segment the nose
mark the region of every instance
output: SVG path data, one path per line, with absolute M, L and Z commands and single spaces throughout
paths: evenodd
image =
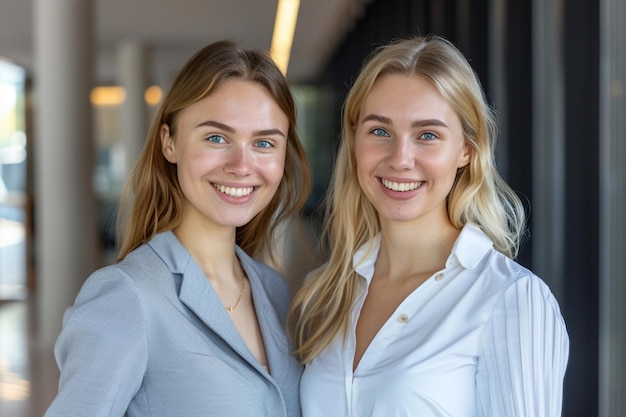
M 233 174 L 237 176 L 245 176 L 249 174 L 251 169 L 251 157 L 248 153 L 248 149 L 243 146 L 235 146 L 228 150 L 225 161 L 224 168 L 227 173 Z
M 411 140 L 411 138 L 405 137 L 399 137 L 389 143 L 388 165 L 397 170 L 401 170 L 413 168 L 414 164 L 414 158 Z

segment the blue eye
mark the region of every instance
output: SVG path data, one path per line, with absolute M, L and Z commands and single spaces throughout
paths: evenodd
M 260 147 L 261 148 L 269 148 L 273 147 L 272 143 L 270 141 L 266 140 L 260 140 L 256 142 L 256 146 Z
M 225 140 L 222 136 L 218 135 L 212 135 L 208 137 L 207 138 L 206 140 L 213 143 L 224 143 L 225 141 Z
M 373 128 L 371 132 L 373 135 L 378 136 L 388 137 L 389 136 L 388 132 L 384 129 L 380 128 Z
M 427 141 L 431 141 L 437 139 L 437 137 L 434 133 L 430 132 L 426 132 L 421 135 L 420 134 L 420 138 Z

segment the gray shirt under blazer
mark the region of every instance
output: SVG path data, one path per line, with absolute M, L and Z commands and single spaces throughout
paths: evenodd
M 45 416 L 88 416 L 173 417 L 177 416 L 280 417 L 300 416 L 299 385 L 302 368 L 290 353 L 291 348 L 285 332 L 285 318 L 290 300 L 290 292 L 282 276 L 267 266 L 254 260 L 237 247 L 236 252 L 249 280 L 258 319 L 266 349 L 270 373 L 266 372 L 249 350 L 211 286 L 202 270 L 172 232 L 165 232 L 155 236 L 150 242 L 139 247 L 119 263 L 96 271 L 84 284 L 73 306 L 64 315 L 63 328 L 55 347 L 55 356 L 61 372 L 58 394 Z

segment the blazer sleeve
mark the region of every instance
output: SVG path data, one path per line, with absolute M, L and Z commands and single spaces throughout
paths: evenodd
M 506 290 L 495 307 L 489 320 L 481 342 L 477 373 L 477 400 L 479 415 L 487 417 L 559 417 L 562 411 L 563 383 L 569 352 L 569 340 L 565 325 L 556 300 L 544 282 L 534 276 L 528 276 L 518 280 Z
M 55 356 L 61 373 L 58 393 L 45 415 L 46 417 L 61 416 L 124 416 L 130 402 L 139 390 L 147 364 L 147 345 L 146 328 L 140 300 L 135 284 L 119 270 L 112 267 L 95 272 L 85 283 L 72 307 L 65 313 L 62 330 L 55 346 Z

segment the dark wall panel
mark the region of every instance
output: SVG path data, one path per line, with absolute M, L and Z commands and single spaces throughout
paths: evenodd
M 531 28 L 532 16 L 531 2 L 509 1 L 507 4 L 505 54 L 507 72 L 505 76 L 506 81 L 507 113 L 508 176 L 507 180 L 511 186 L 521 197 L 528 214 L 528 221 L 529 229 L 532 222 L 532 151 L 532 136 L 533 132 L 532 119 L 532 38 Z M 532 251 L 530 245 L 532 241 L 532 229 L 530 229 L 530 240 L 522 248 L 518 257 L 519 262 L 528 267 L 532 267 Z
M 598 336 L 599 310 L 599 259 L 598 246 L 599 228 L 598 224 L 599 172 L 599 0 L 569 0 L 564 11 L 565 41 L 564 47 L 565 53 L 566 184 L 565 241 L 565 300 L 563 312 L 567 323 L 571 341 L 570 358 L 565 390 L 566 400 L 564 415 L 568 417 L 584 417 L 598 415 Z

